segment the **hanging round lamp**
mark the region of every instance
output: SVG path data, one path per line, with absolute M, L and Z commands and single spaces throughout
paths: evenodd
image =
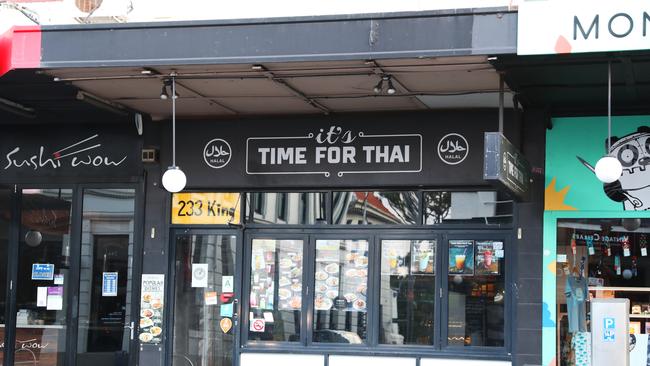
M 622 173 L 622 166 L 620 162 L 616 157 L 609 155 L 611 151 L 611 125 L 612 127 L 611 116 L 612 90 L 611 83 L 611 62 L 608 62 L 608 136 L 606 145 L 608 153 L 597 162 L 594 168 L 594 172 L 599 180 L 604 183 L 612 183 L 618 180 Z
M 163 186 L 168 192 L 173 193 L 180 192 L 185 188 L 187 181 L 185 173 L 176 164 L 176 101 L 177 97 L 175 85 L 175 74 L 172 74 L 171 79 L 171 85 L 172 89 L 171 93 L 172 107 L 172 164 L 162 176 L 162 182 Z

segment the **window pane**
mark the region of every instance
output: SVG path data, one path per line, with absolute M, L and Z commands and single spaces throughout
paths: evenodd
M 313 342 L 361 344 L 366 340 L 367 332 L 368 244 L 367 240 L 316 240 L 315 286 L 314 305 L 315 310 Z
M 79 313 L 79 321 L 77 345 L 77 359 L 79 364 L 91 364 L 95 362 L 102 362 L 115 365 L 121 359 L 126 359 L 130 330 L 125 328 L 132 320 L 128 311 L 131 307 L 132 269 L 133 256 L 135 193 L 134 189 L 85 189 L 83 199 L 83 218 L 81 242 Z M 102 286 L 113 279 L 115 283 L 114 288 Z
M 424 213 L 425 224 L 429 225 L 444 224 L 465 224 L 469 223 L 488 224 L 503 224 L 512 222 L 513 205 L 513 201 L 500 193 L 492 191 L 456 192 L 440 191 L 433 191 L 431 192 L 424 192 Z
M 46 347 L 33 356 L 30 352 L 16 352 L 16 362 L 39 360 L 39 364 L 48 365 L 63 365 L 65 352 L 66 315 L 70 273 L 70 248 L 72 189 L 27 189 L 22 191 L 21 232 L 20 231 L 17 294 L 17 304 L 16 335 L 17 343 L 33 340 Z M 55 276 L 62 279 L 63 283 L 54 281 Z
M 173 366 L 232 366 L 235 329 L 232 324 L 232 315 L 226 312 L 222 317 L 221 306 L 225 304 L 233 304 L 233 297 L 227 297 L 222 286 L 224 276 L 235 276 L 236 244 L 238 239 L 233 235 L 180 235 L 176 237 L 176 248 L 174 296 L 175 296 L 173 353 L 172 362 Z M 197 267 L 199 272 L 205 269 L 207 264 L 206 278 L 201 287 L 192 287 L 192 279 Z M 230 329 L 225 332 L 221 329 L 220 322 L 225 318 L 231 318 Z
M 5 301 L 7 273 L 6 274 L 9 237 L 9 230 L 11 219 L 10 190 L 0 189 L 0 341 L 4 346 L 5 326 Z M 0 364 L 3 363 L 3 346 L 0 350 Z
M 502 241 L 449 240 L 448 285 L 448 346 L 475 346 L 504 347 L 505 272 L 504 257 L 504 245 Z
M 334 192 L 332 207 L 334 224 L 353 225 L 380 224 L 417 224 L 420 222 L 419 215 L 419 200 L 417 192 L 408 191 L 398 192 Z
M 650 257 L 648 257 L 648 246 L 650 235 L 650 218 L 573 218 L 571 219 L 558 219 L 556 231 L 557 258 L 555 283 L 557 304 L 556 339 L 560 361 L 557 365 L 568 365 L 579 364 L 582 358 L 577 352 L 569 352 L 575 344 L 575 340 L 586 335 L 595 334 L 602 321 L 597 314 L 592 313 L 591 299 L 605 299 L 609 298 L 628 299 L 630 308 L 629 325 L 629 332 L 635 334 L 637 349 L 650 331 L 650 292 L 647 291 L 650 286 Z M 640 354 L 645 357 L 646 353 L 642 347 Z M 630 360 L 630 365 L 638 364 Z
M 293 240 L 253 239 L 252 244 L 251 271 L 250 285 L 251 289 L 249 301 L 250 305 L 249 321 L 253 322 L 257 319 L 264 319 L 264 328 L 259 331 L 249 330 L 249 340 L 261 340 L 299 342 L 300 333 L 300 324 L 302 305 L 303 240 Z
M 281 224 L 308 225 L 326 222 L 325 205 L 325 193 L 295 192 L 291 193 L 251 193 L 247 194 L 247 221 L 258 224 Z
M 436 289 L 435 282 L 436 242 L 428 240 L 383 240 L 382 245 L 380 303 L 381 317 L 380 344 L 405 344 L 432 345 L 434 341 L 434 321 Z

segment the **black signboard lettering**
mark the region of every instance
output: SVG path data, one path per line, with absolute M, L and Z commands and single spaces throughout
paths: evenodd
M 485 134 L 485 152 L 484 175 L 485 180 L 491 182 L 504 189 L 515 197 L 524 200 L 528 197 L 530 188 L 531 170 L 530 165 L 525 156 L 516 149 L 504 136 L 497 132 L 489 132 Z
M 108 178 L 121 178 L 138 176 L 141 171 L 141 161 L 139 156 L 142 145 L 134 129 L 131 134 L 125 132 L 131 130 L 114 126 L 92 125 L 48 125 L 46 126 L 31 126 L 27 128 L 14 128 L 12 133 L 0 135 L 0 182 L 12 183 L 48 181 L 53 178 L 76 180 L 104 180 Z
M 464 185 L 486 185 L 482 175 L 484 132 L 496 128 L 497 110 L 477 110 L 473 111 L 449 111 L 430 113 L 417 113 L 413 112 L 359 115 L 316 116 L 273 118 L 258 120 L 221 121 L 213 123 L 184 121 L 177 126 L 177 144 L 184 148 L 177 150 L 177 162 L 187 175 L 187 188 L 217 189 L 266 188 L 342 188 Z

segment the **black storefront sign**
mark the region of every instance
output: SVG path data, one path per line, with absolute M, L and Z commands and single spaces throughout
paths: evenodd
M 528 198 L 530 189 L 531 170 L 530 165 L 524 155 L 499 132 L 485 132 L 485 152 L 484 179 L 507 191 L 513 196 L 524 201 Z
M 248 188 L 340 188 L 463 185 L 485 185 L 482 175 L 483 132 L 495 128 L 496 114 L 491 111 L 473 112 L 407 113 L 376 115 L 353 115 L 314 117 L 292 117 L 261 120 L 245 120 L 205 122 L 182 121 L 177 127 L 177 163 L 187 174 L 189 188 L 231 189 Z
M 69 124 L 67 125 L 35 125 L 15 128 L 9 133 L 5 133 L 0 136 L 0 183 L 47 183 L 55 179 L 59 182 L 123 180 L 138 176 L 142 170 L 140 155 L 143 143 L 132 126 L 115 125 Z

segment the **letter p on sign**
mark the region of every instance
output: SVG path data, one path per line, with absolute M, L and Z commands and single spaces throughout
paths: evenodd
M 603 333 L 603 341 L 606 342 L 615 342 L 615 319 L 613 318 L 607 317 L 603 319 L 604 326 Z

